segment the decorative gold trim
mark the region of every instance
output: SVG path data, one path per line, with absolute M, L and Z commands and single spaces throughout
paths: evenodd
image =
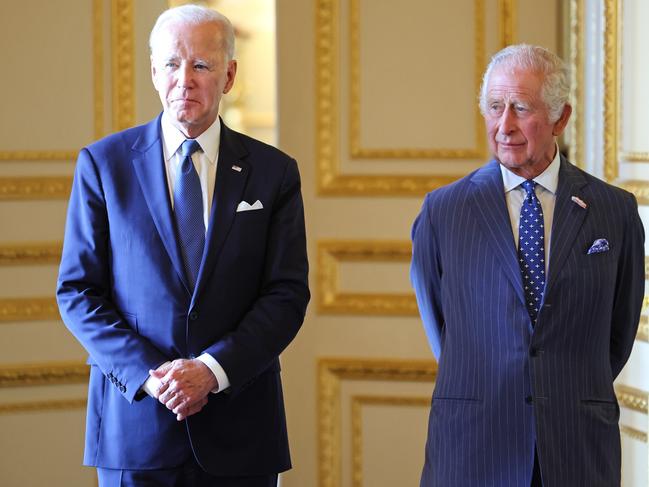
M 68 161 L 76 159 L 78 151 L 72 150 L 18 150 L 16 151 L 0 151 L 0 161 Z
M 620 158 L 627 162 L 649 162 L 649 152 L 623 152 L 620 154 Z
M 625 385 L 617 385 L 615 389 L 618 401 L 622 407 L 645 414 L 645 415 L 649 414 L 649 392 Z
M 35 401 L 0 404 L 0 415 L 4 414 L 19 413 L 26 413 L 48 411 L 55 411 L 85 408 L 87 403 L 86 398 L 80 398 L 76 399 L 53 400 L 39 401 Z
M 649 342 L 649 319 L 646 315 L 642 315 L 640 319 L 639 325 L 636 337 L 636 339 L 640 341 Z
M 41 297 L 39 298 L 11 298 L 0 299 L 0 323 L 29 321 L 50 320 L 59 320 L 60 318 L 56 301 L 54 298 L 48 298 Z
M 614 183 L 623 189 L 632 193 L 636 197 L 638 204 L 643 205 L 649 205 L 649 181 L 641 180 L 619 180 Z
M 569 127 L 570 135 L 569 157 L 571 161 L 581 167 L 584 167 L 584 132 L 583 115 L 584 111 L 583 86 L 584 66 L 583 62 L 584 32 L 584 5 L 583 0 L 570 0 L 570 64 L 571 86 L 571 102 L 573 109 L 571 122 Z
M 500 19 L 500 34 L 499 39 L 501 47 L 502 48 L 515 43 L 516 35 L 516 31 L 517 9 L 516 0 L 499 0 L 499 10 L 501 14 Z
M 648 437 L 647 433 L 641 431 L 634 428 L 622 425 L 620 428 L 620 432 L 624 435 L 641 442 L 648 443 Z
M 389 360 L 338 358 L 324 358 L 319 360 L 318 367 L 318 423 L 319 445 L 319 487 L 337 487 L 342 485 L 341 458 L 341 381 L 346 380 L 417 382 L 434 382 L 438 368 L 434 361 L 426 360 Z
M 4 245 L 0 247 L 0 266 L 25 265 L 48 264 L 54 264 L 60 261 L 62 246 L 61 242 L 51 242 L 49 243 L 31 243 Z
M 127 129 L 135 124 L 135 102 L 134 98 L 135 84 L 134 64 L 135 60 L 134 53 L 133 1 L 134 0 L 111 0 L 112 32 L 112 58 L 113 80 L 112 86 L 113 98 L 113 128 L 117 131 Z
M 418 312 L 414 294 L 360 293 L 339 292 L 338 266 L 339 262 L 409 262 L 411 257 L 411 243 L 406 241 L 391 241 L 325 240 L 318 242 L 318 266 L 317 271 L 318 293 L 318 312 L 326 314 L 398 315 L 416 316 Z
M 649 256 L 645 256 L 645 275 L 648 280 L 649 278 Z
M 316 0 L 316 40 L 315 44 L 316 74 L 316 139 L 317 189 L 319 195 L 343 196 L 420 196 L 435 188 L 446 185 L 458 179 L 462 175 L 424 175 L 420 174 L 382 175 L 340 174 L 339 121 L 338 59 L 339 45 L 338 23 L 340 0 Z M 478 72 L 475 79 L 480 79 L 482 73 Z
M 619 22 L 620 0 L 604 0 L 604 131 L 604 176 L 607 181 L 614 181 L 618 176 L 618 141 L 619 119 L 619 73 L 620 67 L 619 58 Z
M 89 366 L 82 362 L 76 361 L 69 361 L 67 362 L 58 362 L 34 364 L 23 364 L 12 366 L 4 366 L 0 368 L 0 388 L 61 384 L 68 384 L 87 383 L 89 375 Z
M 363 441 L 362 418 L 362 407 L 366 405 L 379 405 L 417 407 L 429 407 L 431 402 L 430 397 L 396 396 L 384 396 L 354 395 L 351 399 L 351 405 L 352 413 L 351 417 L 352 441 L 352 485 L 355 487 L 363 487 Z
M 63 199 L 67 199 L 70 193 L 72 184 L 72 178 L 65 176 L 55 176 L 51 177 L 7 177 L 0 178 L 0 201 L 15 200 L 31 200 L 44 199 L 48 200 Z
M 95 139 L 101 138 L 104 133 L 104 62 L 103 31 L 104 20 L 103 19 L 103 0 L 93 0 L 93 66 L 94 88 L 94 133 Z
M 349 135 L 350 153 L 351 159 L 482 159 L 486 157 L 485 139 L 482 132 L 482 120 L 479 110 L 475 108 L 475 148 L 465 149 L 433 148 L 422 149 L 412 148 L 366 148 L 361 146 L 361 48 L 360 44 L 361 14 L 360 0 L 349 0 L 350 12 L 349 32 L 350 44 L 349 66 L 350 72 L 350 130 Z M 485 59 L 484 32 L 485 28 L 484 17 L 484 0 L 474 0 L 475 19 L 474 30 L 475 73 L 477 73 L 475 81 L 475 92 L 479 91 L 481 80 L 481 72 L 485 65 Z M 511 4 L 514 0 L 505 0 L 506 4 Z

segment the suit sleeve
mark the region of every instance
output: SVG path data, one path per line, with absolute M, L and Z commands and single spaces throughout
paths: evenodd
M 629 204 L 625 213 L 628 217 L 624 236 L 623 247 L 620 253 L 620 260 L 618 268 L 615 297 L 612 315 L 610 353 L 611 368 L 614 378 L 619 374 L 628 359 L 632 349 L 636 335 L 641 311 L 645 285 L 644 260 L 644 228 L 638 212 L 637 203 L 633 196 L 629 194 Z
M 268 234 L 263 275 L 260 285 L 258 297 L 234 330 L 228 333 L 204 351 L 214 357 L 226 372 L 234 391 L 266 369 L 290 343 L 297 333 L 303 321 L 310 295 L 308 284 L 308 267 L 303 203 L 300 188 L 300 178 L 296 162 L 291 159 L 286 165 L 277 197 L 272 206 L 272 214 Z
M 68 209 L 64 242 L 57 286 L 57 299 L 62 320 L 90 355 L 90 362 L 96 364 L 128 401 L 132 402 L 141 385 L 146 381 L 149 369 L 156 367 L 167 360 L 161 352 L 134 330 L 133 325 L 119 311 L 111 300 L 109 221 L 99 170 L 89 151 L 83 148 L 78 157 Z
M 439 258 L 439 251 L 430 214 L 431 194 L 426 197 L 421 211 L 414 223 L 412 231 L 412 240 L 413 250 L 410 273 L 411 282 L 415 291 L 419 311 L 428 340 L 434 355 L 439 360 L 443 339 L 444 320 L 441 303 L 441 284 L 442 270 Z

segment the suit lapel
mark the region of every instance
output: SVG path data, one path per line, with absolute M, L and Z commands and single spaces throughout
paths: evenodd
M 562 157 L 561 162 L 552 229 L 548 280 L 546 284 L 545 296 L 547 296 L 565 262 L 572 248 L 573 243 L 580 229 L 589 210 L 580 206 L 571 200 L 574 195 L 584 201 L 583 188 L 588 183 L 580 172 Z
M 174 268 L 188 291 L 190 288 L 186 278 L 180 250 L 174 227 L 174 219 L 172 211 L 160 137 L 160 116 L 157 119 L 146 125 L 141 136 L 137 139 L 132 148 L 134 154 L 133 165 L 146 202 L 164 246 L 171 259 Z
M 242 144 L 238 135 L 227 127 L 221 121 L 221 135 L 219 149 L 218 163 L 213 200 L 206 239 L 206 246 L 198 278 L 194 299 L 199 296 L 206 281 L 214 268 L 234 220 L 237 207 L 242 198 L 250 170 L 249 164 L 243 158 L 247 155 L 247 151 Z
M 474 185 L 470 198 L 472 210 L 486 238 L 487 245 L 491 247 L 492 252 L 499 261 L 520 300 L 524 303 L 524 297 L 520 269 L 505 197 L 503 183 L 499 165 L 496 161 L 492 161 L 472 175 L 471 181 Z

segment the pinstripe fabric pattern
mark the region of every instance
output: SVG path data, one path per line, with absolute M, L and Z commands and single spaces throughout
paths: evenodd
M 522 281 L 498 164 L 495 160 L 462 180 L 428 194 L 413 228 L 413 254 L 411 277 L 427 336 L 440 365 L 432 401 L 422 487 L 530 486 L 536 444 L 545 487 L 588 487 L 620 485 L 619 411 L 612 384 L 627 359 L 635 336 L 644 289 L 644 233 L 633 195 L 599 181 L 562 159 L 553 224 L 548 277 L 543 303 L 534 329 L 524 303 Z M 610 251 L 587 256 L 588 247 L 598 238 L 608 239 Z M 576 195 L 589 205 L 585 210 L 570 200 Z

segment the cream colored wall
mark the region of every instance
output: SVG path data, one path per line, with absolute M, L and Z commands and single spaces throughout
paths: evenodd
M 282 359 L 294 469 L 283 476 L 282 486 L 372 486 L 417 485 L 424 457 L 424 445 L 435 366 L 420 323 L 408 278 L 410 228 L 426 191 L 464 175 L 485 162 L 487 155 L 476 101 L 480 78 L 489 57 L 505 43 L 515 40 L 540 43 L 557 50 L 559 13 L 554 2 L 473 0 L 451 2 L 407 0 L 397 3 L 385 0 L 278 0 L 279 146 L 299 159 L 306 209 L 313 298 L 304 327 Z
M 478 78 L 491 54 L 507 41 L 528 41 L 559 50 L 557 3 L 522 0 L 401 1 L 373 0 L 277 0 L 278 146 L 299 159 L 307 217 L 313 298 L 303 329 L 282 359 L 294 469 L 281 477 L 283 487 L 416 485 L 422 462 L 429 400 L 435 371 L 407 279 L 410 227 L 424 192 L 470 171 L 487 157 L 475 105 Z M 85 354 L 60 322 L 52 299 L 67 197 L 77 149 L 101 135 L 152 118 L 161 108 L 149 80 L 147 37 L 156 15 L 166 6 L 166 0 L 72 0 L 56 2 L 37 1 L 4 5 L 0 23 L 0 50 L 10 66 L 1 83 L 6 96 L 0 116 L 0 326 L 0 465 L 3 485 L 95 485 L 94 472 L 81 466 L 86 373 Z M 647 204 L 646 111 L 641 103 L 645 60 L 637 46 L 646 45 L 646 10 L 641 0 L 623 0 L 622 29 L 602 31 L 596 27 L 618 1 L 605 0 L 606 13 L 595 0 L 572 0 L 571 7 L 580 21 L 571 27 L 579 49 L 573 60 L 583 81 L 573 146 L 589 171 L 612 171 Z M 635 387 L 621 390 L 625 485 L 647 484 L 647 348 L 645 312 L 643 333 L 619 384 Z M 621 130 L 611 118 L 596 122 L 597 109 L 621 114 Z M 269 114 L 248 119 L 267 124 L 256 135 L 270 137 Z M 621 68 L 618 77 L 614 55 L 621 45 Z M 607 83 L 593 75 L 607 72 Z

